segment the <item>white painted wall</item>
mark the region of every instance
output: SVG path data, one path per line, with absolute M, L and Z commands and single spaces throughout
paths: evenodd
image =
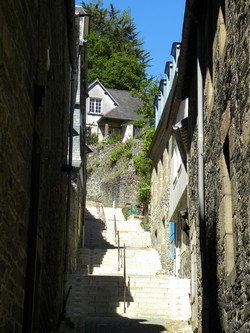
M 171 178 L 170 182 L 171 186 L 170 191 L 171 191 L 169 212 L 171 218 L 174 213 L 176 208 L 184 192 L 187 185 L 188 180 L 187 173 L 184 166 L 182 162 L 181 156 L 179 152 L 177 144 L 176 144 L 174 136 L 172 136 L 172 143 L 173 151 L 171 159 Z M 177 114 L 176 123 L 177 123 L 188 116 L 188 100 L 184 100 L 181 104 Z
M 122 142 L 124 142 L 133 138 L 133 132 L 134 128 L 132 124 L 130 124 L 124 127 L 125 133 L 124 133 Z
M 81 163 L 80 146 L 80 132 L 81 128 L 80 124 L 81 118 L 80 113 L 80 109 L 76 109 L 74 110 L 73 127 L 79 134 L 78 136 L 73 136 L 73 146 L 72 161 L 72 165 L 76 167 L 80 167 Z
M 103 136 L 98 126 L 98 122 L 101 117 L 109 112 L 116 107 L 115 103 L 114 102 L 111 98 L 99 84 L 96 84 L 89 92 L 89 97 L 86 102 L 86 113 L 87 111 L 86 118 L 86 126 L 92 128 L 92 133 L 96 133 L 99 137 L 99 140 L 103 139 Z M 89 114 L 89 110 L 90 98 L 98 98 L 102 100 L 102 114 Z

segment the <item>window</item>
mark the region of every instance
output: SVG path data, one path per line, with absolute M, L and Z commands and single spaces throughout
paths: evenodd
M 101 106 L 101 99 L 91 98 L 90 99 L 89 113 L 101 114 L 102 113 Z

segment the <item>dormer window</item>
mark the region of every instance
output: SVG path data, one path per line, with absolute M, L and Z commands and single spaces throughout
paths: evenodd
M 96 114 L 101 114 L 102 112 L 102 100 L 97 98 L 90 98 L 89 113 Z

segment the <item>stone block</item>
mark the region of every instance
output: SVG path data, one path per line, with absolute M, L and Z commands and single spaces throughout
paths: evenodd
M 235 137 L 236 139 L 235 127 L 234 123 L 231 123 L 228 133 L 229 141 L 229 154 L 230 160 L 233 158 L 235 150 Z M 249 130 L 250 132 L 250 127 Z
M 225 111 L 222 117 L 221 125 L 220 129 L 221 141 L 222 145 L 223 145 L 227 134 L 230 126 L 230 104 L 229 101 L 226 107 Z
M 247 322 L 245 321 L 249 320 L 250 316 L 250 304 L 249 302 L 245 304 L 244 303 L 243 309 L 241 311 L 241 321 L 243 322 Z
M 231 181 L 231 189 L 232 207 L 232 215 L 235 215 L 236 212 L 239 207 L 239 179 L 236 170 L 234 170 L 232 174 Z
M 4 52 L 10 64 L 10 66 L 12 65 L 14 61 L 15 49 L 14 39 L 10 30 L 7 24 L 5 24 L 3 25 L 2 34 L 2 43 Z
M 233 225 L 232 212 L 232 208 L 231 195 L 225 195 L 222 199 L 220 204 L 219 211 L 219 218 L 220 223 L 219 225 L 220 231 L 220 235 L 223 239 L 223 235 L 233 233 Z
M 225 236 L 224 240 L 225 258 L 225 272 L 226 276 L 229 276 L 235 267 L 235 250 L 234 235 L 232 234 L 228 234 L 228 232 Z

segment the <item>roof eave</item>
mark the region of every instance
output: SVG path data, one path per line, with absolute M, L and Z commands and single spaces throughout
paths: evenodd
M 161 144 L 164 134 L 165 136 L 166 128 L 168 132 L 172 130 L 172 125 L 173 117 L 172 110 L 175 110 L 174 115 L 176 112 L 176 108 L 178 109 L 179 105 L 181 101 L 178 100 L 176 96 L 176 91 L 177 85 L 178 75 L 176 72 L 176 74 L 173 81 L 172 87 L 171 89 L 163 110 L 160 120 L 157 127 L 147 154 L 153 161 L 155 154 L 155 153 L 159 146 L 159 142 Z

